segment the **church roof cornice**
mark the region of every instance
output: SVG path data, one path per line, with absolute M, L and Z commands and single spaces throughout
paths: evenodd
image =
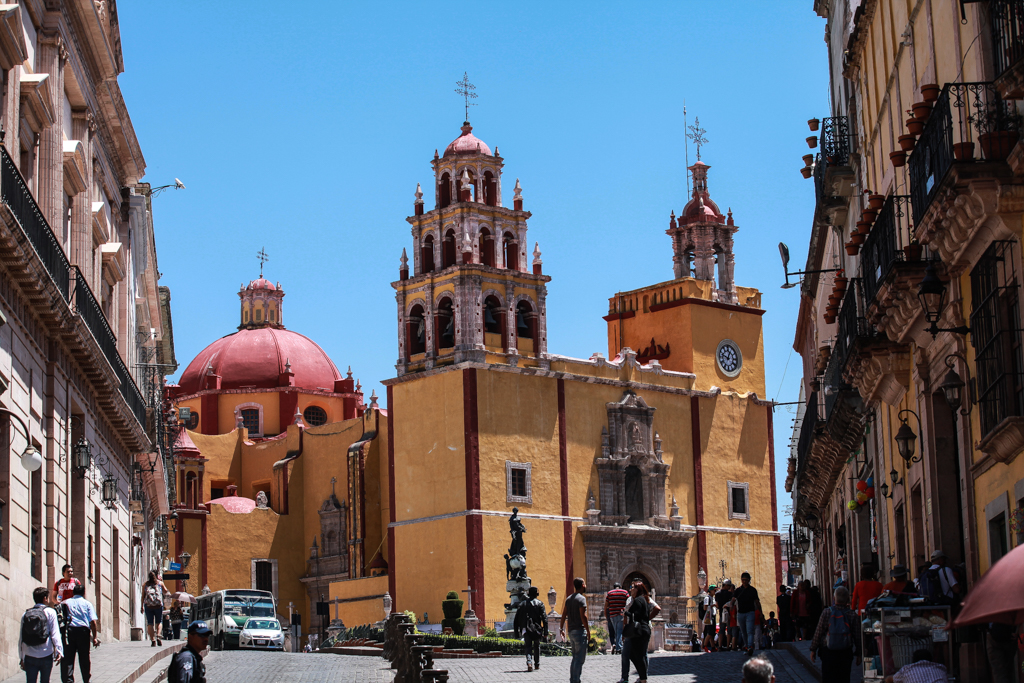
M 406 219 L 411 225 L 418 226 L 435 221 L 439 218 L 443 220 L 452 217 L 462 215 L 478 217 L 503 218 L 526 221 L 533 216 L 531 212 L 475 202 L 457 202 L 443 208 L 430 210 L 421 215 L 408 216 Z

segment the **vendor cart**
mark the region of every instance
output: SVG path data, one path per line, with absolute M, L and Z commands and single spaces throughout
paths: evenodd
M 901 667 L 911 663 L 914 652 L 920 649 L 929 649 L 933 655 L 933 661 L 944 664 L 948 671 L 952 672 L 953 651 L 952 632 L 946 629 L 951 617 L 949 606 L 924 604 L 921 599 L 916 599 L 907 606 L 868 607 L 861 616 L 861 663 L 864 681 L 884 680 L 886 676 L 894 675 Z M 951 676 L 950 681 L 956 680 Z

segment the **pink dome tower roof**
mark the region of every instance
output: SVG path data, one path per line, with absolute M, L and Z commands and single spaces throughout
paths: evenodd
M 461 128 L 462 134 L 447 146 L 443 155 L 446 158 L 452 155 L 460 155 L 481 154 L 492 156 L 492 152 L 488 145 L 472 134 L 472 127 L 467 121 Z

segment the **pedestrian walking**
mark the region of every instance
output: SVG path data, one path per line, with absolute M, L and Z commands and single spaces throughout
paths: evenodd
M 747 659 L 742 668 L 742 683 L 775 683 L 774 668 L 769 660 L 759 657 Z
M 831 683 L 849 683 L 852 663 L 859 644 L 858 629 L 860 624 L 859 617 L 849 608 L 850 592 L 846 587 L 840 586 L 834 590 L 835 604 L 821 613 L 812 641 L 810 650 L 811 662 L 815 661 L 816 655 L 820 655 L 822 668 L 821 680 Z
M 883 586 L 883 591 L 902 594 L 917 594 L 917 588 L 914 582 L 909 579 L 909 573 L 906 567 L 901 564 L 897 564 L 892 567 L 891 574 L 892 580 Z
M 628 658 L 624 665 L 623 674 L 619 683 L 628 683 L 629 663 L 633 664 L 637 671 L 639 677 L 637 683 L 646 683 L 648 664 L 646 655 L 651 634 L 651 609 L 647 587 L 642 581 L 635 581 L 631 587 L 631 599 L 624 615 L 623 628 L 623 635 L 626 643 L 623 650 L 624 655 Z
M 44 587 L 38 587 L 33 592 L 34 605 L 23 614 L 19 638 L 19 658 L 20 666 L 26 673 L 27 683 L 49 683 L 52 669 L 55 662 L 60 662 L 63 656 L 63 651 L 56 611 L 49 605 L 51 598 L 50 591 Z
M 514 618 L 514 630 L 516 638 L 523 637 L 527 663 L 527 671 L 532 671 L 540 668 L 540 643 L 547 640 L 548 630 L 544 604 L 538 598 L 539 592 L 537 587 L 531 586 L 528 592 L 528 600 L 521 601 Z
M 957 597 L 962 591 L 961 587 L 953 570 L 947 566 L 948 559 L 943 550 L 937 549 L 931 555 L 931 565 L 919 576 L 919 593 L 937 604 L 948 604 L 954 606 L 954 611 L 958 611 L 958 602 Z
M 716 623 L 716 604 L 714 599 L 717 589 L 715 585 L 711 585 L 708 589 L 708 594 L 704 599 L 704 613 L 702 619 L 702 639 L 701 646 L 705 651 L 710 652 L 715 649 Z
M 778 642 L 785 642 L 790 640 L 791 624 L 792 619 L 791 612 L 791 598 L 787 585 L 780 585 L 776 603 L 778 611 L 778 615 L 779 625 L 777 638 Z
M 1018 650 L 1017 636 L 1016 629 L 1008 624 L 991 622 L 985 626 L 985 645 L 992 676 L 993 683 L 1013 683 L 1015 678 L 1014 671 L 1014 660 Z
M 730 647 L 730 611 L 729 606 L 732 601 L 733 595 L 731 579 L 726 578 L 722 583 L 722 588 L 716 593 L 715 600 L 719 614 L 719 625 L 718 634 L 720 651 L 728 650 Z
M 756 612 L 759 602 L 758 590 L 751 585 L 751 575 L 744 571 L 741 575 L 741 586 L 737 588 L 735 595 L 737 615 L 737 621 L 745 649 L 748 656 L 752 656 L 758 644 L 756 629 L 759 623 Z
M 796 637 L 802 640 L 807 640 L 811 637 L 813 625 L 810 622 L 809 614 L 810 588 L 810 580 L 805 580 L 798 584 L 796 589 L 792 595 L 792 612 L 797 630 Z
M 98 636 L 98 618 L 95 608 L 85 597 L 85 586 L 79 583 L 75 588 L 73 597 L 64 601 L 61 608 L 65 611 L 67 622 L 66 650 L 61 665 L 61 679 L 63 683 L 74 683 L 74 664 L 77 656 L 83 683 L 91 683 L 91 647 L 94 645 L 98 647 L 100 643 Z
M 60 604 L 63 600 L 72 598 L 75 586 L 84 585 L 74 575 L 74 567 L 70 564 L 65 564 L 62 568 L 62 577 L 55 582 L 51 598 L 52 603 L 55 607 Z
M 163 615 L 164 597 L 168 592 L 155 570 L 149 572 L 148 579 L 143 588 L 143 612 L 145 616 L 147 628 L 147 633 L 151 641 L 151 646 L 155 647 L 162 644 L 161 633 Z
M 201 652 L 208 647 L 211 631 L 205 621 L 194 621 L 188 626 L 186 646 L 173 655 L 170 664 L 167 675 L 167 683 L 206 683 L 205 668 Z
M 765 626 L 766 647 L 769 649 L 773 649 L 780 636 L 780 621 L 776 618 L 776 614 L 774 611 L 770 611 Z
M 862 567 L 861 580 L 855 584 L 852 596 L 852 606 L 860 616 L 866 608 L 868 602 L 878 596 L 883 592 L 884 588 L 882 584 L 876 580 L 874 569 L 869 566 Z
M 577 577 L 573 579 L 574 593 L 566 598 L 563 606 L 560 630 L 563 640 L 567 634 L 572 653 L 572 661 L 570 667 L 570 683 L 581 683 L 582 668 L 585 661 L 590 638 L 589 624 L 586 612 L 587 605 L 584 593 L 586 586 L 583 578 Z M 568 635 L 565 630 L 567 620 L 569 625 Z
M 621 652 L 622 644 L 623 615 L 629 594 L 629 592 L 622 588 L 621 583 L 615 582 L 612 589 L 605 594 L 605 614 L 608 621 L 610 636 L 613 644 L 612 653 L 616 654 Z
M 173 640 L 180 640 L 181 630 L 181 625 L 184 618 L 180 600 L 174 598 L 169 613 L 169 618 L 171 626 L 172 636 Z

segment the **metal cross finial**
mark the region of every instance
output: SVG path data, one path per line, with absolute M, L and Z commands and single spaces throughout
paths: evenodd
M 263 278 L 263 267 L 265 262 L 269 261 L 269 257 L 265 251 L 265 248 L 261 248 L 261 250 L 257 253 L 257 257 L 260 262 L 261 269 L 260 272 L 260 277 Z
M 337 481 L 336 477 L 332 477 L 331 479 L 332 489 L 332 496 L 336 495 L 335 494 L 335 485 Z
M 699 117 L 695 117 L 695 123 L 688 127 L 688 131 L 685 135 L 696 145 L 696 150 L 697 160 L 700 161 L 700 149 L 702 145 L 707 144 L 708 140 L 704 135 L 707 131 L 699 126 Z
M 468 72 L 465 72 L 462 80 L 455 83 L 459 87 L 454 91 L 463 96 L 465 100 L 465 120 L 468 124 L 469 119 L 468 110 L 469 106 L 477 106 L 473 103 L 468 100 L 478 98 L 477 94 L 473 92 L 477 87 L 468 81 Z

